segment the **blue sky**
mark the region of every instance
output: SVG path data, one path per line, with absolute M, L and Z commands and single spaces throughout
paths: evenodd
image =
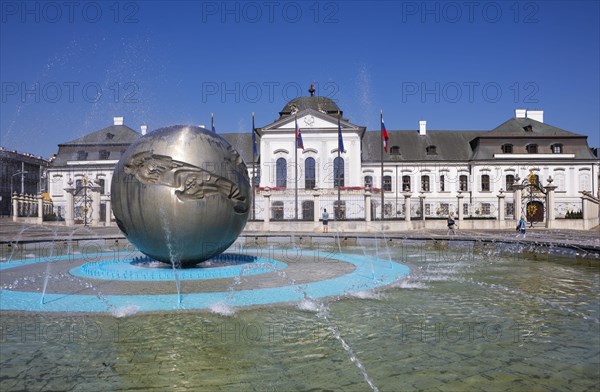
M 46 156 L 57 152 L 57 145 L 112 124 L 112 116 L 124 115 L 126 124 L 137 130 L 144 122 L 152 129 L 174 124 L 208 124 L 214 111 L 217 132 L 244 132 L 250 130 L 251 112 L 255 112 L 257 127 L 271 123 L 288 100 L 304 94 L 314 79 L 318 94 L 334 99 L 352 122 L 372 130 L 379 128 L 379 110 L 383 110 L 387 129 L 417 129 L 420 118 L 428 121 L 428 129 L 490 130 L 514 115 L 514 108 L 544 109 L 546 123 L 589 136 L 590 146 L 600 146 L 600 9 L 598 1 L 529 1 L 427 2 L 325 1 L 191 2 L 136 1 L 22 2 L 2 0 L 0 28 L 0 77 L 1 81 L 0 146 Z

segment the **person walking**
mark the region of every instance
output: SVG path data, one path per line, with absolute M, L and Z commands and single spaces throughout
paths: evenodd
M 329 215 L 326 209 L 324 209 L 324 211 L 322 215 L 323 227 L 324 233 L 327 233 L 328 231 L 328 225 Z
M 521 214 L 521 218 L 518 223 L 516 229 L 517 233 L 516 237 L 519 237 L 519 235 L 522 235 L 522 239 L 526 237 L 526 225 L 525 216 Z
M 450 212 L 449 216 L 447 221 L 448 231 L 447 235 L 451 235 L 449 234 L 455 235 L 455 222 L 453 218 L 454 214 L 454 212 Z

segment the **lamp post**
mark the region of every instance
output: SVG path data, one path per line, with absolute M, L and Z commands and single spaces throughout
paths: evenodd
M 13 192 L 14 194 L 13 187 L 14 177 L 18 175 L 22 175 L 21 188 L 21 194 L 25 193 L 24 192 L 24 184 L 23 175 L 28 173 L 28 171 L 24 171 L 22 170 L 15 173 L 11 176 L 11 188 L 10 197 L 11 195 L 10 204 L 10 213 L 11 217 L 13 213 L 12 200 Z

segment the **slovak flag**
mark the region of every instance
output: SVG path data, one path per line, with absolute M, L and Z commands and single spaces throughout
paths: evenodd
M 383 143 L 383 147 L 386 153 L 388 152 L 388 144 L 389 136 L 385 126 L 383 118 L 381 120 L 381 132 Z
M 296 144 L 296 148 L 300 148 L 304 151 L 304 147 L 301 132 L 300 128 L 298 126 L 297 122 L 297 118 L 295 118 L 295 134 Z
M 340 121 L 340 114 L 338 111 L 338 151 L 339 149 L 340 153 L 345 152 L 342 134 L 342 131 Z

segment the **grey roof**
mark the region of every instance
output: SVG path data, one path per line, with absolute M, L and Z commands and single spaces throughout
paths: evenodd
M 141 136 L 141 134 L 130 128 L 124 125 L 113 125 L 97 131 L 96 131 L 74 140 L 64 143 L 64 145 L 99 145 L 122 144 L 131 144 Z
M 292 111 L 294 108 L 300 111 L 307 109 L 311 109 L 332 115 L 337 115 L 337 113 L 341 111 L 337 104 L 332 100 L 328 98 L 319 96 L 305 96 L 296 98 L 288 102 L 280 112 L 280 118 L 292 115 Z
M 128 146 L 139 138 L 141 134 L 126 126 L 122 125 L 112 125 L 79 138 L 59 145 L 59 150 L 55 159 L 52 163 L 52 167 L 59 167 L 67 165 L 67 161 L 73 161 L 78 160 L 79 151 L 86 151 L 86 160 L 91 161 L 98 160 L 102 160 L 100 150 L 108 152 L 108 160 L 118 160 L 124 151 Z
M 586 137 L 581 135 L 571 132 L 528 118 L 512 118 L 485 134 L 484 136 L 491 137 L 562 137 Z M 526 131 L 524 127 L 531 126 L 532 131 Z
M 384 153 L 384 162 L 422 161 L 468 161 L 471 157 L 472 153 L 470 141 L 488 132 L 482 131 L 450 131 L 428 130 L 425 135 L 420 135 L 418 130 L 388 130 L 389 137 L 388 144 L 388 153 Z M 381 134 L 378 130 L 366 132 L 362 142 L 362 162 L 380 162 L 382 147 Z M 428 155 L 425 149 L 429 146 L 436 146 L 436 155 Z M 390 154 L 392 146 L 399 146 L 400 155 Z
M 245 133 L 223 133 L 219 135 L 229 142 L 238 152 L 248 167 L 252 165 L 253 158 L 253 154 L 252 137 L 250 131 Z M 260 153 L 260 144 L 259 137 L 257 134 L 257 148 L 259 155 Z M 260 155 L 256 158 L 258 160 Z

